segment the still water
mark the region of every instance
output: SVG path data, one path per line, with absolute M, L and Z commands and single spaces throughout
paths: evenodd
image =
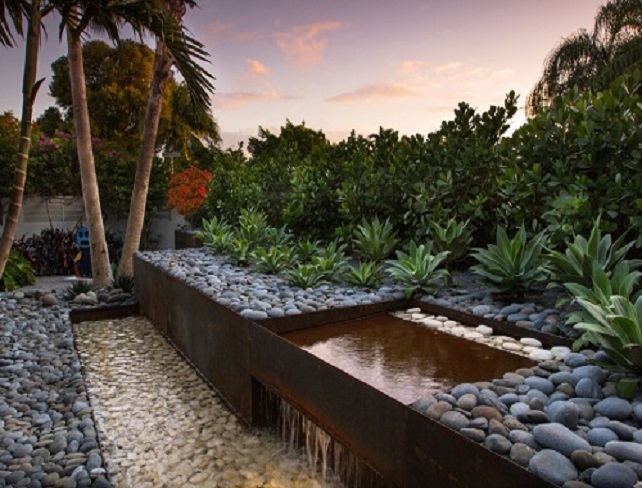
M 425 394 L 438 392 L 463 382 L 488 381 L 501 377 L 506 372 L 534 365 L 526 358 L 492 348 L 485 345 L 437 331 L 385 314 L 317 327 L 283 335 L 286 339 L 308 351 L 326 362 L 331 364 L 403 403 L 409 404 Z

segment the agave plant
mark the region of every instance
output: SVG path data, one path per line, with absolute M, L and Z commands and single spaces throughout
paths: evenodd
M 215 242 L 215 236 L 223 232 L 230 232 L 232 227 L 223 220 L 215 216 L 211 220 L 203 219 L 201 228 L 195 231 L 195 237 L 200 238 L 205 246 L 212 247 Z
M 439 268 L 448 256 L 449 251 L 445 251 L 441 252 L 436 255 L 432 255 L 432 243 L 430 242 L 417 246 L 415 242 L 411 241 L 408 247 L 408 253 L 401 251 L 396 251 L 397 259 L 386 261 L 390 266 L 386 271 L 393 279 L 396 282 L 404 286 L 404 291 L 406 298 L 410 298 L 417 290 L 422 290 L 428 293 L 432 293 L 438 282 L 444 279 L 448 276 L 448 270 Z
M 452 270 L 452 265 L 466 257 L 468 254 L 472 240 L 472 231 L 469 226 L 469 219 L 464 222 L 457 222 L 453 217 L 447 221 L 445 228 L 434 221 L 430 223 L 431 231 L 429 236 L 433 244 L 435 252 L 450 251 L 444 263 L 444 267 L 450 271 Z M 447 282 L 450 286 L 452 283 L 452 278 L 449 274 Z
M 276 274 L 280 273 L 292 265 L 294 258 L 294 254 L 293 250 L 285 246 L 273 246 L 268 249 L 260 248 L 253 252 L 252 256 L 258 268 L 262 271 L 267 273 Z
M 243 209 L 239 218 L 239 224 L 238 233 L 241 239 L 247 240 L 252 247 L 259 247 L 267 240 L 268 232 L 267 216 L 263 212 L 253 209 Z
M 481 281 L 502 293 L 517 297 L 521 296 L 537 282 L 542 281 L 547 277 L 544 268 L 543 250 L 547 235 L 542 231 L 528 240 L 523 225 L 513 238 L 509 239 L 506 230 L 498 225 L 496 233 L 496 244 L 490 244 L 486 249 L 476 248 L 472 256 L 480 263 L 470 269 L 481 277 Z
M 584 310 L 570 314 L 569 320 L 577 330 L 583 332 L 581 337 L 574 343 L 574 349 L 579 350 L 587 344 L 592 344 L 603 349 L 613 361 L 617 367 L 634 373 L 638 375 L 642 374 L 642 295 L 633 301 L 626 297 L 613 294 L 609 299 L 607 304 L 596 304 L 581 298 L 577 300 Z
M 323 248 L 319 248 L 316 256 L 313 256 L 311 260 L 313 265 L 317 266 L 324 274 L 328 278 L 335 278 L 339 276 L 344 268 L 347 264 L 347 259 L 344 251 L 345 245 L 340 244 L 335 240 Z
M 64 293 L 65 299 L 69 300 L 73 300 L 77 296 L 81 294 L 85 294 L 93 290 L 93 286 L 91 280 L 87 280 L 79 279 L 72 284 L 66 287 Z
M 243 237 L 234 237 L 229 243 L 227 251 L 233 263 L 239 266 L 247 266 L 250 261 L 252 249 L 250 241 Z
M 349 285 L 367 288 L 372 288 L 378 285 L 381 280 L 381 265 L 374 262 L 359 263 L 358 266 L 351 265 L 346 268 L 344 272 L 344 276 Z
M 373 221 L 369 223 L 364 219 L 354 232 L 353 244 L 358 255 L 369 261 L 382 261 L 393 252 L 398 242 L 396 232 L 388 218 L 382 223 L 376 216 Z
M 292 240 L 292 233 L 290 233 L 286 225 L 279 228 L 271 227 L 267 227 L 265 234 L 265 240 L 268 245 L 277 247 L 281 246 L 285 246 L 289 244 Z
M 307 239 L 303 241 L 299 241 L 295 247 L 295 252 L 297 257 L 299 261 L 303 262 L 307 262 L 311 261 L 314 256 L 318 255 L 320 248 L 320 242 L 317 240 L 313 240 Z
M 592 287 L 590 288 L 578 283 L 565 283 L 564 286 L 571 295 L 578 299 L 582 299 L 605 307 L 610 305 L 611 296 L 618 295 L 634 301 L 642 294 L 642 290 L 636 293 L 636 288 L 642 275 L 640 271 L 631 271 L 629 261 L 622 261 L 616 265 L 611 276 L 608 276 L 595 260 L 592 264 Z
M 600 216 L 595 221 L 590 235 L 588 239 L 580 235 L 576 235 L 573 243 L 567 243 L 567 248 L 565 252 L 549 251 L 548 256 L 549 263 L 547 268 L 556 286 L 568 283 L 576 283 L 588 287 L 592 286 L 593 272 L 593 263 L 597 264 L 609 277 L 619 263 L 622 262 L 634 243 L 624 244 L 625 233 L 613 242 L 610 234 L 602 235 L 600 228 Z M 630 270 L 637 270 L 642 264 L 642 260 L 629 260 Z
M 310 264 L 300 264 L 289 272 L 289 283 L 292 285 L 303 289 L 312 288 L 321 284 L 325 283 L 325 273 L 318 266 Z
M 225 252 L 229 250 L 232 241 L 234 237 L 233 231 L 224 228 L 220 228 L 214 233 L 212 237 L 210 246 L 213 251 L 218 252 Z

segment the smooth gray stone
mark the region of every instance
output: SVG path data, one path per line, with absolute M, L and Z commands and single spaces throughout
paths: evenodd
M 594 471 L 591 477 L 591 483 L 594 488 L 630 488 L 637 483 L 638 478 L 635 472 L 628 466 L 618 463 L 607 463 Z
M 618 441 L 610 441 L 605 446 L 605 452 L 620 461 L 630 460 L 638 463 L 642 463 L 642 445 L 634 442 Z
M 536 441 L 545 448 L 552 449 L 561 453 L 568 457 L 575 450 L 582 450 L 591 451 L 590 444 L 563 425 L 558 423 L 549 423 L 547 424 L 541 424 L 534 427 L 532 432 Z
M 577 428 L 579 417 L 579 408 L 574 403 L 563 401 L 558 401 L 549 405 L 545 410 L 552 422 L 556 422 L 561 424 L 572 430 Z
M 569 481 L 578 479 L 578 472 L 574 465 L 568 458 L 556 451 L 548 449 L 545 449 L 535 454 L 531 459 L 529 463 L 529 469 L 542 478 L 554 484 L 559 486 Z
M 618 435 L 610 429 L 605 427 L 600 427 L 592 429 L 588 432 L 588 439 L 589 443 L 595 446 L 604 447 L 608 442 L 620 439 L 619 438 Z

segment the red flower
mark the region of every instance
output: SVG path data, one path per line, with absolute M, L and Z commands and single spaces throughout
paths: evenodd
M 181 215 L 190 215 L 199 209 L 205 201 L 207 196 L 207 187 L 213 176 L 209 171 L 199 169 L 192 167 L 171 177 L 168 184 L 168 208 L 176 208 Z

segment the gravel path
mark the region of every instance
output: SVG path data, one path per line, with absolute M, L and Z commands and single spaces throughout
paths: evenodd
M 123 320 L 85 323 L 73 326 L 86 375 L 109 470 L 117 488 L 172 487 L 311 487 L 331 486 L 312 473 L 304 459 L 286 451 L 283 443 L 270 435 L 252 432 L 240 423 L 217 396 L 145 318 L 132 318 Z

